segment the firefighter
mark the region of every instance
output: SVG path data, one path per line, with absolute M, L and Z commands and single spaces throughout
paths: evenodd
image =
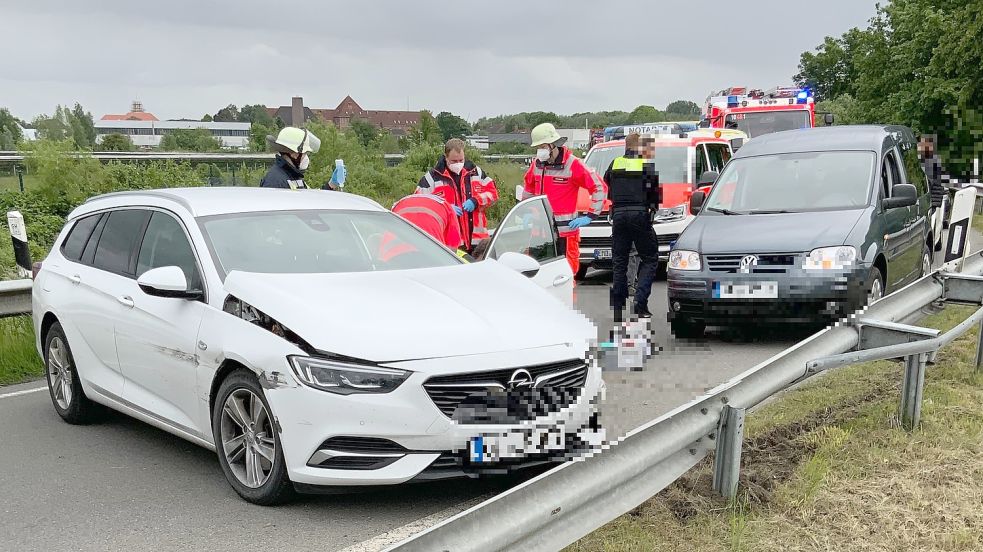
M 566 258 L 574 274 L 581 278 L 579 255 L 579 228 L 587 225 L 601 214 L 606 196 L 603 183 L 583 162 L 563 146 L 566 140 L 560 136 L 552 124 L 544 122 L 531 130 L 531 145 L 537 149 L 536 157 L 525 174 L 522 199 L 545 194 L 552 209 L 560 237 L 565 241 Z M 590 211 L 578 217 L 577 202 L 580 188 L 586 189 L 591 195 Z
M 476 244 L 489 236 L 486 211 L 499 199 L 495 182 L 478 166 L 465 158 L 465 142 L 455 138 L 447 141 L 444 148 L 444 154 L 438 161 L 436 165 L 421 178 L 416 189 L 416 193 L 437 195 L 449 202 L 457 216 L 464 249 L 470 253 Z
M 277 188 L 306 189 L 307 187 L 303 177 L 310 163 L 309 155 L 318 151 L 320 146 L 320 140 L 312 133 L 307 130 L 294 127 L 284 127 L 275 138 L 269 134 L 266 138 L 267 144 L 276 154 L 274 164 L 260 182 L 260 187 Z
M 625 140 L 626 155 L 614 159 L 603 177 L 608 186 L 611 202 L 613 282 L 610 297 L 615 322 L 620 324 L 628 293 L 627 278 L 628 260 L 632 244 L 638 253 L 640 261 L 633 312 L 640 318 L 649 318 L 648 301 L 658 262 L 658 244 L 652 221 L 660 203 L 660 191 L 650 138 L 645 138 L 644 149 L 639 134 L 633 132 Z

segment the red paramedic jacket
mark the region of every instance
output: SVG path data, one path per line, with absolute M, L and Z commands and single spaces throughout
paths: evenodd
M 457 218 L 451 204 L 439 196 L 424 194 L 414 194 L 398 200 L 392 207 L 392 212 L 405 219 L 453 250 L 459 248 L 462 244 L 462 238 Z

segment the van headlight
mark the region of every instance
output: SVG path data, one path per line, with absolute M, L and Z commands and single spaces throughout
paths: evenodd
M 834 246 L 814 249 L 809 253 L 804 262 L 803 268 L 806 270 L 840 270 L 852 267 L 856 262 L 857 253 L 855 248 L 851 246 Z
M 669 256 L 668 265 L 668 269 L 681 270 L 697 271 L 701 269 L 701 261 L 699 253 L 694 251 L 682 250 L 671 250 Z
M 681 204 L 671 208 L 662 208 L 658 209 L 653 220 L 654 223 L 664 223 L 673 222 L 684 219 L 687 213 L 687 204 Z
M 309 356 L 289 356 L 288 360 L 295 375 L 303 383 L 313 388 L 342 395 L 365 393 L 387 393 L 393 391 L 408 378 L 411 372 L 404 370 L 348 364 Z

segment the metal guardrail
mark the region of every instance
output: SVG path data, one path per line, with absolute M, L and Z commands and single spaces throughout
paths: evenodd
M 962 276 L 937 271 L 870 305 L 864 312 L 850 318 L 850 322 L 831 326 L 653 421 L 638 428 L 600 454 L 562 465 L 386 549 L 399 552 L 439 550 L 449 552 L 507 550 L 550 551 L 561 549 L 656 495 L 715 450 L 713 489 L 727 496 L 735 496 L 745 413 L 772 396 L 816 374 L 819 367 L 849 364 L 865 359 L 906 357 L 906 372 L 900 410 L 909 427 L 917 423 L 925 364 L 932 352 L 983 318 L 983 309 L 945 336 L 901 323 L 940 299 L 983 305 L 983 278 L 968 278 L 964 275 L 983 275 L 983 250 L 964 259 Z M 874 350 L 847 358 L 834 357 L 857 348 Z
M 33 281 L 30 279 L 19 279 L 21 280 L 0 281 L 0 317 L 4 317 L 30 313 L 32 312 L 32 287 Z

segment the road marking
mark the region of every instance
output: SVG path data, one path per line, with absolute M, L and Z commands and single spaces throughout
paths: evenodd
M 379 552 L 392 545 L 401 542 L 409 537 L 425 530 L 432 526 L 474 506 L 492 497 L 496 493 L 491 493 L 467 501 L 430 515 L 343 549 L 338 552 Z
M 8 398 L 47 390 L 47 386 L 40 387 L 24 390 L 4 394 L 0 394 L 0 399 Z

